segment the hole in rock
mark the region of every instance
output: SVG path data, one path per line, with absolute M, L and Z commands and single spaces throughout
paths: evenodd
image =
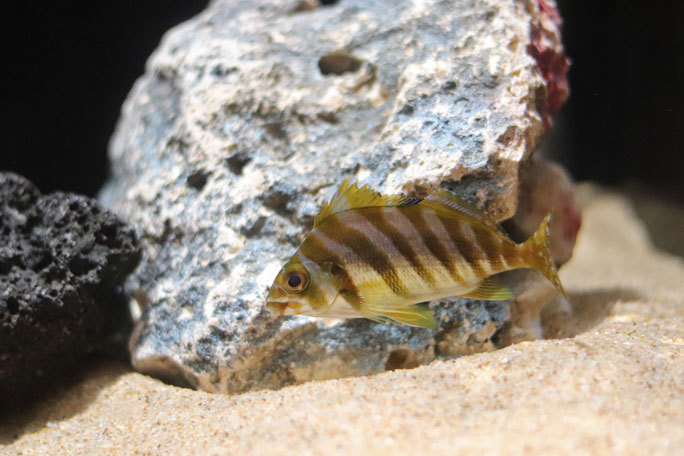
M 262 198 L 263 205 L 273 210 L 282 215 L 290 215 L 293 211 L 294 204 L 296 197 L 294 190 L 290 187 L 277 185 L 268 189 L 268 191 L 263 194 Z
M 363 60 L 360 59 L 349 54 L 343 50 L 338 50 L 321 57 L 318 62 L 319 69 L 323 75 L 328 75 L 332 74 L 339 75 L 349 72 L 355 72 L 359 70 L 363 64 Z
M 293 9 L 292 12 L 296 13 L 298 12 L 309 11 L 317 8 L 321 6 L 329 6 L 337 4 L 339 0 L 300 0 L 297 4 Z
M 97 268 L 97 263 L 91 259 L 87 257 L 83 256 L 77 256 L 72 258 L 69 262 L 69 270 L 76 276 L 81 276 L 86 275 L 90 271 Z
M 0 275 L 4 275 L 9 274 L 14 264 L 14 260 L 13 262 L 12 259 L 8 258 L 0 258 Z
M 385 367 L 386 370 L 404 369 L 419 367 L 419 363 L 414 351 L 407 348 L 397 348 L 391 351 L 386 362 Z
M 200 192 L 206 184 L 208 177 L 208 173 L 203 170 L 198 170 L 189 175 L 186 182 L 188 186 Z
M 95 234 L 95 240 L 99 243 L 111 248 L 115 248 L 120 246 L 120 240 L 118 236 L 118 227 L 111 223 L 104 223 Z
M 256 236 L 260 233 L 264 226 L 268 218 L 261 216 L 255 222 L 255 223 L 248 227 L 245 227 L 239 231 L 247 237 L 252 237 Z
M 240 152 L 226 159 L 226 163 L 231 172 L 237 175 L 241 175 L 244 167 L 251 161 L 251 158 L 244 153 Z
M 269 122 L 264 125 L 266 132 L 273 137 L 277 139 L 287 139 L 287 133 L 284 124 L 281 122 Z
M 41 253 L 38 259 L 33 268 L 34 271 L 41 271 L 46 268 L 52 263 L 54 259 L 49 251 Z
M 6 302 L 7 302 L 7 308 L 10 314 L 17 314 L 19 311 L 19 303 L 17 299 L 13 297 L 9 297 Z
M 336 124 L 340 121 L 339 120 L 335 113 L 329 112 L 320 112 L 315 116 L 319 119 L 330 124 Z

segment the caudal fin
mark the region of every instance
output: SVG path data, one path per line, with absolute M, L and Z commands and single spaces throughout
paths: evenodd
M 522 248 L 525 252 L 525 257 L 530 267 L 534 268 L 541 272 L 554 286 L 560 293 L 567 297 L 566 293 L 557 274 L 557 270 L 551 257 L 549 236 L 550 236 L 549 226 L 550 218 L 550 213 L 544 219 L 535 233 L 528 240 L 523 243 Z

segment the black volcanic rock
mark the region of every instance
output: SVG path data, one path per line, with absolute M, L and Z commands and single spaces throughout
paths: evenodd
M 0 173 L 0 397 L 29 391 L 46 379 L 68 369 L 85 355 L 102 346 L 103 335 L 118 325 L 125 325 L 125 307 L 119 294 L 120 287 L 125 278 L 136 266 L 140 258 L 140 251 L 133 230 L 111 213 L 103 209 L 93 200 L 73 194 L 57 193 L 42 196 L 29 180 L 11 173 Z

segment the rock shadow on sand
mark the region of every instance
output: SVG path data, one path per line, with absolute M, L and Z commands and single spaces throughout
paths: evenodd
M 634 301 L 643 298 L 638 292 L 632 289 L 622 288 L 602 289 L 590 292 L 570 293 L 569 300 L 572 313 L 562 312 L 542 312 L 542 324 L 545 339 L 553 339 L 570 338 L 593 329 L 611 315 L 616 304 L 621 301 Z
M 104 361 L 100 359 L 91 359 L 86 361 L 73 374 L 62 377 L 44 387 L 42 391 L 33 396 L 18 398 L 10 400 L 3 398 L 0 407 L 0 447 L 11 444 L 25 434 L 36 432 L 46 427 L 70 418 L 83 412 L 96 400 L 100 392 L 116 381 L 119 377 L 131 371 L 131 367 L 120 361 Z

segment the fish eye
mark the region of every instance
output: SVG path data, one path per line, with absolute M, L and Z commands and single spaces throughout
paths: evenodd
M 308 284 L 308 276 L 304 272 L 300 271 L 292 271 L 287 277 L 286 283 L 286 287 L 289 291 L 297 293 L 304 290 Z
M 288 284 L 291 288 L 295 288 L 299 286 L 301 283 L 301 277 L 297 274 L 292 274 L 288 280 Z

